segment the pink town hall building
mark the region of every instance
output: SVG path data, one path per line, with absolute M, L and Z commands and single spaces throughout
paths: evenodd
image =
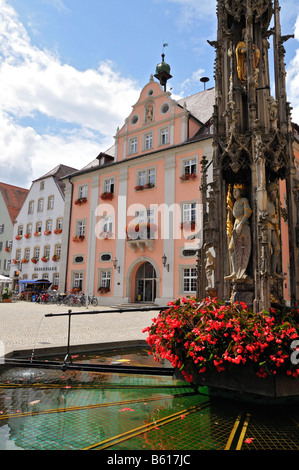
M 204 155 L 209 163 L 212 157 L 212 131 L 211 119 L 215 97 L 213 88 L 196 94 L 178 101 L 174 100 L 161 80 L 157 83 L 152 76 L 140 93 L 137 103 L 132 106 L 132 111 L 115 135 L 115 145 L 84 168 L 63 178 L 65 185 L 65 200 L 64 223 L 70 230 L 63 233 L 59 291 L 79 290 L 89 295 L 97 296 L 101 305 L 112 305 L 138 303 L 153 303 L 163 306 L 169 301 L 184 295 L 196 295 L 197 271 L 196 273 L 197 249 L 200 243 L 201 223 L 201 162 Z

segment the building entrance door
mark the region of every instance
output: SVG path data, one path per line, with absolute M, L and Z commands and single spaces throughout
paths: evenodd
M 154 268 L 151 263 L 145 261 L 138 269 L 136 276 L 136 291 L 135 300 L 141 302 L 153 302 L 156 297 L 156 272 Z

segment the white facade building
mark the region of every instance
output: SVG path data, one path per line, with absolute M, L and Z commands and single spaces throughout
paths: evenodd
M 11 263 L 10 276 L 16 279 L 16 271 L 18 271 L 19 279 L 25 280 L 44 279 L 49 280 L 53 286 L 58 286 L 59 280 L 62 234 L 63 230 L 64 202 L 64 185 L 60 180 L 61 177 L 76 170 L 63 165 L 59 165 L 42 177 L 33 182 L 26 199 L 18 215 L 14 228 L 13 239 L 13 243 L 11 255 Z

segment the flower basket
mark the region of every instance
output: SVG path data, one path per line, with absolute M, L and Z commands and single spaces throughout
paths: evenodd
M 39 260 L 39 258 L 34 257 L 32 258 L 31 259 L 32 263 L 36 264 Z
M 102 200 L 112 200 L 114 197 L 114 193 L 110 192 L 105 192 L 100 195 L 100 196 Z
M 43 256 L 41 259 L 41 261 L 46 262 L 48 262 L 49 258 L 48 256 Z
M 106 294 L 110 292 L 110 287 L 108 287 L 100 286 L 98 290 L 98 291 L 102 296 L 102 294 Z
M 14 238 L 17 240 L 21 240 L 22 239 L 22 235 L 18 235 Z
M 271 396 L 279 390 L 281 396 L 292 393 L 295 389 L 299 397 L 299 366 L 292 359 L 292 352 L 299 339 L 299 310 L 275 310 L 271 308 L 269 312 L 262 312 L 255 314 L 243 303 L 226 304 L 216 299 L 206 299 L 201 302 L 191 299 L 183 298 L 168 304 L 169 308 L 161 312 L 152 325 L 142 331 L 149 333 L 147 341 L 151 348 L 150 354 L 154 356 L 155 360 L 167 359 L 183 378 L 190 383 L 213 385 L 225 388 L 233 387 L 237 390 L 249 391 L 249 382 L 252 382 L 251 390 L 255 389 L 255 393 Z
M 78 287 L 74 287 L 76 288 L 72 288 L 71 291 L 73 294 L 76 294 L 80 292 L 80 288 Z
M 29 233 L 27 233 L 23 236 L 27 239 L 29 239 L 31 236 L 31 234 Z
M 53 255 L 52 260 L 56 262 L 60 260 L 60 257 L 57 255 Z
M 28 258 L 24 258 L 23 260 L 22 258 L 22 264 L 26 264 L 30 261 L 29 260 Z
M 183 182 L 188 181 L 192 181 L 196 179 L 197 179 L 197 175 L 196 173 L 192 173 L 190 174 L 185 174 L 180 177 L 180 181 Z
M 35 232 L 34 235 L 34 237 L 38 237 L 41 236 L 41 232 Z
M 62 233 L 62 229 L 54 229 L 54 234 L 61 234 Z
M 18 259 L 13 259 L 13 264 L 19 264 L 20 262 L 20 260 Z
M 79 198 L 75 201 L 75 205 L 82 205 L 86 203 L 87 202 L 87 198 L 85 197 L 81 197 L 83 198 Z
M 7 252 L 11 252 L 11 248 L 7 247 L 5 247 L 5 251 Z
M 45 235 L 47 236 L 51 234 L 51 231 L 49 230 L 45 230 L 44 232 L 44 236 Z
M 112 232 L 108 232 L 104 231 L 105 232 L 101 232 L 99 236 L 100 236 L 101 239 L 111 239 L 113 237 L 113 233 Z
M 74 236 L 72 240 L 74 240 L 72 241 L 76 243 L 79 242 L 83 242 L 85 238 L 85 236 L 83 235 L 77 235 L 79 236 Z
M 195 221 L 190 221 L 192 222 L 182 222 L 181 225 L 181 229 L 193 231 L 195 231 L 196 225 Z
M 146 188 L 142 185 L 138 185 L 134 187 L 135 191 L 141 191 L 145 189 Z

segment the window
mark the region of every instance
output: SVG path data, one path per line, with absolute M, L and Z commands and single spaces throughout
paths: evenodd
M 79 198 L 87 198 L 88 196 L 88 186 L 86 185 L 84 185 L 79 187 Z
M 21 249 L 17 249 L 16 252 L 15 260 L 16 258 L 16 260 L 20 260 L 21 258 Z
M 31 224 L 27 224 L 26 230 L 26 234 L 31 235 L 32 233 L 32 224 L 30 223 Z
M 138 139 L 136 138 L 134 138 L 130 140 L 130 154 L 132 154 L 137 153 L 138 145 Z
M 25 248 L 24 253 L 24 257 L 25 259 L 29 259 L 30 257 L 30 248 Z
M 46 223 L 46 231 L 52 231 L 52 220 L 47 220 Z
M 78 221 L 77 224 L 77 235 L 80 236 L 85 235 L 86 226 L 86 222 L 84 221 Z
M 169 129 L 167 128 L 165 128 L 160 131 L 160 141 L 161 145 L 164 145 L 169 143 Z
M 111 271 L 101 271 L 101 287 L 110 288 L 111 280 Z
M 167 103 L 163 105 L 162 105 L 161 109 L 161 113 L 164 114 L 166 114 L 169 110 L 170 108 L 168 103 Z
M 23 235 L 23 225 L 19 225 L 18 230 L 18 235 L 21 236 Z
M 183 273 L 183 289 L 185 293 L 187 293 L 196 292 L 196 283 L 197 281 L 196 268 L 184 268 Z
M 138 120 L 139 120 L 139 116 L 138 115 L 134 115 L 131 120 L 131 124 L 133 125 L 137 124 Z
M 42 222 L 37 222 L 36 225 L 36 233 L 41 233 L 42 229 Z
M 54 208 L 54 196 L 49 196 L 48 199 L 48 210 L 50 210 Z
M 58 287 L 59 283 L 59 274 L 57 273 L 56 272 L 53 276 L 53 285 Z
M 103 232 L 108 233 L 106 232 L 112 233 L 113 229 L 113 222 L 112 217 L 106 217 L 108 218 L 104 220 L 103 228 Z
M 58 230 L 62 230 L 63 226 L 63 218 L 58 218 L 56 223 L 56 227 Z
M 153 134 L 151 133 L 145 135 L 145 150 L 147 150 L 152 149 L 153 145 Z
M 137 175 L 137 186 L 144 186 L 148 185 L 148 187 L 152 187 L 155 186 L 156 180 L 156 172 L 155 168 L 150 168 L 152 169 L 143 170 L 138 172 Z
M 4 270 L 5 270 L 9 271 L 10 269 L 11 264 L 11 260 L 9 259 L 5 259 L 4 262 Z
M 184 161 L 184 168 L 183 173 L 184 175 L 188 175 L 195 174 L 196 172 L 196 159 L 192 159 Z
M 41 181 L 40 184 L 40 190 L 44 190 L 44 181 Z
M 49 258 L 50 256 L 50 246 L 48 245 L 47 244 L 44 248 L 44 256 Z
M 183 204 L 183 222 L 195 222 L 196 220 L 196 212 L 197 204 L 195 203 L 185 203 L 187 204 Z
M 35 258 L 39 259 L 40 255 L 40 247 L 35 247 L 34 250 L 34 258 Z
M 82 290 L 83 284 L 83 273 L 77 272 L 79 273 L 74 273 L 74 288 L 76 288 L 80 290 Z
M 28 214 L 33 214 L 34 210 L 34 201 L 30 201 L 28 205 Z
M 114 182 L 114 178 L 109 179 L 105 180 L 104 185 L 104 192 L 113 193 L 114 193 L 114 186 L 115 186 Z
M 38 206 L 37 210 L 38 212 L 42 212 L 43 210 L 44 203 L 44 199 L 42 198 L 38 200 Z
M 1 224 L 0 227 L 0 233 L 1 235 L 4 231 L 4 224 Z
M 61 256 L 61 245 L 59 244 L 58 243 L 55 247 L 55 255 L 60 258 Z

